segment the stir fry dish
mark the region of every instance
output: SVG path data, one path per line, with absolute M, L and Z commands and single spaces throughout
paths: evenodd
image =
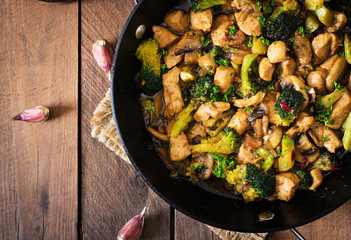
M 146 126 L 153 139 L 158 153 L 171 170 L 171 176 L 184 178 L 194 182 L 212 179 L 222 182 L 228 189 L 248 202 L 261 199 L 290 201 L 298 189 L 309 191 L 318 189 L 328 172 L 342 169 L 342 163 L 337 153 L 351 150 L 351 80 L 350 76 L 351 50 L 350 38 L 346 30 L 347 18 L 344 13 L 332 11 L 324 0 L 259 0 L 191 0 L 189 9 L 174 9 L 165 16 L 163 24 L 152 26 L 153 37 L 142 41 L 137 48 L 136 57 L 141 61 L 141 67 L 135 78 L 136 84 L 141 92 L 140 102 L 143 108 Z

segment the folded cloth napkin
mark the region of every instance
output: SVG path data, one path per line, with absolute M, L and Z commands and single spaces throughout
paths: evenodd
M 108 90 L 104 99 L 100 103 L 96 109 L 93 118 L 91 119 L 92 133 L 91 131 L 92 137 L 97 139 L 107 147 L 114 152 L 125 161 L 130 164 L 130 160 L 124 150 L 115 127 L 115 123 L 113 117 L 111 105 L 110 90 Z M 226 240 L 260 240 L 265 239 L 268 233 L 246 233 L 236 232 L 230 231 L 208 226 L 211 230 L 217 234 L 221 239 Z

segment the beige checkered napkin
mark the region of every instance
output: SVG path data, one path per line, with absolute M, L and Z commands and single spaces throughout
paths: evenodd
M 116 130 L 111 107 L 110 90 L 106 94 L 105 98 L 100 102 L 99 106 L 95 110 L 93 118 L 91 119 L 92 131 L 91 133 L 93 137 L 97 139 L 101 142 L 107 147 L 114 152 L 120 157 L 127 162 L 130 163 L 130 161 L 124 150 Z M 211 230 L 217 234 L 221 239 L 226 240 L 260 240 L 265 239 L 268 233 L 245 233 L 229 231 L 216 228 L 208 226 Z

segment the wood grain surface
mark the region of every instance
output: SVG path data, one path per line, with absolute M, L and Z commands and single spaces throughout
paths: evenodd
M 1 37 L 0 54 L 0 231 L 0 239 L 100 239 L 116 239 L 117 233 L 127 220 L 140 212 L 144 206 L 148 207 L 142 239 L 177 240 L 220 240 L 206 226 L 173 209 L 152 191 L 137 174 L 136 170 L 90 136 L 90 120 L 96 107 L 107 91 L 110 84 L 104 72 L 97 67 L 91 53 L 91 45 L 99 38 L 103 37 L 115 47 L 124 24 L 134 6 L 134 0 L 91 0 L 71 1 L 67 3 L 49 4 L 33 0 L 0 0 Z M 348 202 L 332 213 L 310 224 L 297 228 L 309 240 L 329 239 L 349 239 L 351 234 L 351 201 Z M 11 117 L 23 110 L 38 105 L 45 105 L 51 109 L 51 119 L 43 124 L 32 124 L 8 121 Z M 289 230 L 269 234 L 268 239 L 297 239 Z
M 78 212 L 78 153 L 77 149 L 78 135 L 78 2 L 50 5 L 42 2 L 23 0 L 2 0 L 0 10 L 1 27 L 0 62 L 0 180 L 0 239 L 77 239 L 77 233 L 76 229 Z M 22 110 L 41 105 L 49 107 L 51 112 L 50 120 L 43 124 L 34 124 L 19 122 L 12 122 L 8 120 Z

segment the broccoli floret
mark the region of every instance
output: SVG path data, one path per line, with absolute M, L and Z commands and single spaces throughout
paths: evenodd
M 299 25 L 301 21 L 301 19 L 298 11 L 291 10 L 289 11 L 283 11 L 274 16 L 274 17 L 267 19 L 266 23 L 266 27 L 264 29 L 264 35 L 265 37 L 275 41 L 280 40 L 287 42 L 290 38 L 294 37 L 294 34 Z
M 323 151 L 320 156 L 313 164 L 313 168 L 318 168 L 322 171 L 326 171 L 337 170 L 340 166 L 339 162 L 337 161 L 336 157 L 327 151 Z
M 226 176 L 226 171 L 229 170 L 233 169 L 235 166 L 235 161 L 231 158 L 228 156 L 223 155 L 215 153 L 211 153 L 211 156 L 214 158 L 215 162 L 215 166 L 212 172 L 216 177 L 221 178 L 225 178 Z
M 257 54 L 249 54 L 244 57 L 242 66 L 241 71 L 241 77 L 242 81 L 240 86 L 239 89 L 239 95 L 243 98 L 248 98 L 255 95 L 258 91 L 259 87 L 257 83 L 253 81 L 254 78 L 258 76 L 258 66 L 256 60 L 258 56 Z
M 260 169 L 254 164 L 247 164 L 247 168 L 245 178 L 249 186 L 253 187 L 259 195 L 259 196 L 264 197 L 268 197 L 274 194 L 275 191 L 276 181 L 274 177 L 270 175 L 265 173 L 264 171 Z
M 279 97 L 277 102 L 275 106 L 275 110 L 276 112 L 279 116 L 281 120 L 282 124 L 282 126 L 289 126 L 291 122 L 295 121 L 294 120 L 297 116 L 299 112 L 300 108 L 302 104 L 305 100 L 301 92 L 296 91 L 292 89 L 284 89 L 282 93 Z
M 191 0 L 191 8 L 195 13 L 201 10 L 205 10 L 212 7 L 217 5 L 221 5 L 226 3 L 226 0 Z
M 213 78 L 214 77 L 210 75 L 206 75 L 197 79 L 190 87 L 188 90 L 189 96 L 190 98 L 195 99 L 199 99 L 205 101 L 211 101 L 215 102 L 217 101 L 221 101 L 222 98 L 220 94 L 220 90 L 218 86 L 214 85 Z
M 317 97 L 317 99 L 314 105 L 314 110 L 316 114 L 315 119 L 324 123 L 325 125 L 332 124 L 329 120 L 329 117 L 333 109 L 333 104 L 340 99 L 341 96 L 343 91 L 342 89 L 336 89 L 335 91 L 329 94 L 322 96 Z
M 198 152 L 207 152 L 223 154 L 231 154 L 237 151 L 241 145 L 241 141 L 240 136 L 234 129 L 230 128 L 224 128 L 224 130 L 220 132 L 220 133 L 213 137 L 211 137 L 205 140 L 202 140 L 200 144 L 194 145 L 191 146 L 192 149 Z
M 303 169 L 301 169 L 296 166 L 294 166 L 291 170 L 291 172 L 298 176 L 300 180 L 301 180 L 298 188 L 301 189 L 307 189 L 312 185 L 313 181 L 313 180 L 309 172 Z
M 151 95 L 162 89 L 161 68 L 161 61 L 162 53 L 160 52 L 159 43 L 155 40 L 150 38 L 141 42 L 137 49 L 136 53 L 136 57 L 141 61 L 142 65 L 141 69 L 136 75 L 135 80 L 138 87 L 142 92 L 148 95 Z

